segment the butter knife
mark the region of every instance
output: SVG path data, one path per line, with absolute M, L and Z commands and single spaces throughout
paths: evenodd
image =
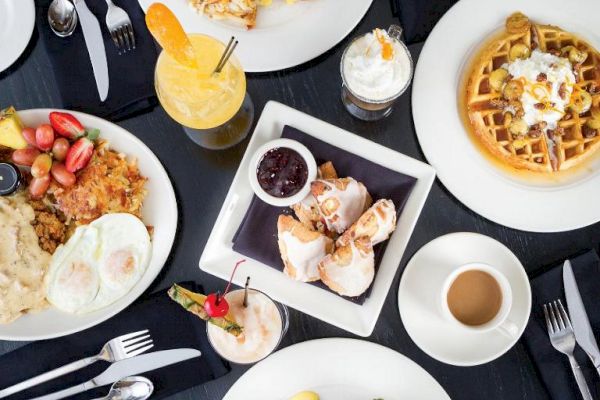
M 100 25 L 96 17 L 91 13 L 84 0 L 73 0 L 79 19 L 85 41 L 90 58 L 99 95 L 101 101 L 106 100 L 109 88 L 109 79 L 106 53 Z
M 179 349 L 160 351 L 149 353 L 120 361 L 114 363 L 102 373 L 94 378 L 88 381 L 70 388 L 32 399 L 33 400 L 57 400 L 90 390 L 90 389 L 110 384 L 125 377 L 139 374 L 200 356 L 201 352 L 194 349 L 185 348 Z
M 563 266 L 563 280 L 567 304 L 577 343 L 585 351 L 600 375 L 600 352 L 593 332 L 575 279 L 570 261 L 566 260 Z

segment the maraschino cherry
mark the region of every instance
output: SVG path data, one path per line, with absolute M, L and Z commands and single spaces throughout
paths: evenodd
M 228 314 L 229 309 L 229 305 L 225 297 L 229 290 L 231 286 L 232 280 L 239 265 L 247 260 L 244 259 L 237 262 L 232 272 L 231 276 L 223 294 L 221 295 L 220 291 L 207 295 L 204 305 L 204 308 L 209 317 L 214 318 L 223 317 Z

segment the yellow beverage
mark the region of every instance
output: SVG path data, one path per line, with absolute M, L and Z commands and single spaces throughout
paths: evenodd
M 240 109 L 246 93 L 246 81 L 244 71 L 235 56 L 231 56 L 220 73 L 213 73 L 225 49 L 225 45 L 212 37 L 200 34 L 190 34 L 189 38 L 194 48 L 198 65 L 197 69 L 190 68 L 179 63 L 165 51 L 161 53 L 157 62 L 155 77 L 155 84 L 158 97 L 162 106 L 173 119 L 185 126 L 196 129 L 207 129 L 214 128 L 223 124 L 232 118 Z

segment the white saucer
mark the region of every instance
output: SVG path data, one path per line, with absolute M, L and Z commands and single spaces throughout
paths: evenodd
M 487 363 L 501 356 L 512 347 L 523 333 L 530 315 L 531 305 L 531 292 L 528 278 L 522 265 L 515 255 L 501 243 L 489 237 L 475 233 L 461 232 L 438 237 L 421 248 L 411 259 L 405 269 L 399 286 L 398 299 L 401 318 L 408 333 L 417 346 L 431 357 L 448 364 L 459 366 L 471 366 Z M 497 330 L 482 333 L 468 332 L 443 318 L 438 301 L 443 280 L 454 267 L 472 262 L 483 262 L 495 267 L 504 274 L 510 283 L 513 293 L 513 303 L 508 318 L 518 326 L 518 335 L 512 339 Z

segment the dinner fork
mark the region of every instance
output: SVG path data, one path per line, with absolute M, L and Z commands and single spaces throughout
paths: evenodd
M 549 336 L 553 347 L 560 352 L 564 354 L 569 358 L 570 364 L 578 386 L 584 400 L 593 400 L 592 396 L 580 367 L 573 355 L 576 341 L 572 325 L 568 315 L 565 310 L 560 300 L 543 305 L 543 308 Z
M 126 11 L 116 5 L 110 0 L 106 0 L 108 7 L 106 18 L 106 24 L 111 35 L 112 39 L 120 54 L 127 51 L 134 49 L 136 45 L 134 32 L 130 18 Z
M 120 336 L 111 340 L 105 344 L 97 355 L 87 357 L 42 374 L 19 383 L 4 389 L 0 390 L 0 399 L 47 381 L 77 370 L 85 367 L 99 360 L 103 360 L 111 363 L 136 356 L 143 353 L 153 347 L 153 342 L 147 330 L 144 330 Z

